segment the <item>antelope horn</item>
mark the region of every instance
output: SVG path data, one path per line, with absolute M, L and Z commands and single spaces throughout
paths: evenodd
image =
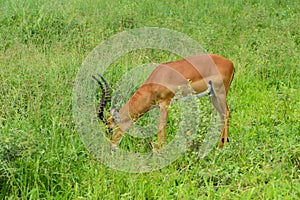
M 104 90 L 104 87 L 100 80 L 98 79 L 94 76 L 92 76 L 97 82 L 99 85 L 102 92 L 100 103 L 98 105 L 97 113 L 99 118 L 105 123 L 106 123 L 105 119 L 104 118 L 103 111 L 104 113 L 104 108 L 109 100 L 110 100 L 110 89 L 108 84 L 104 78 L 104 77 L 99 74 L 98 75 L 102 80 L 105 84 L 106 88 Z
M 100 76 L 105 85 L 106 88 L 104 89 L 106 90 L 105 95 L 105 100 L 106 102 L 110 101 L 111 98 L 110 93 L 110 88 L 107 82 L 104 78 L 104 77 L 99 74 L 97 75 Z

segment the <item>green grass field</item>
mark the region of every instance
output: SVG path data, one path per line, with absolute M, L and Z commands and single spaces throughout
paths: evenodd
M 128 0 L 120 2 L 91 0 L 87 1 L 23 1 L 12 0 L 0 2 L 0 173 L 0 199 L 300 199 L 300 193 L 300 53 L 299 48 L 300 4 L 293 0 L 247 1 L 170 1 L 162 0 L 158 2 Z M 94 48 L 111 36 L 122 31 L 139 27 L 162 27 L 182 32 L 197 41 L 209 52 L 221 55 L 233 61 L 235 65 L 235 76 L 229 94 L 228 100 L 231 110 L 229 143 L 222 149 L 215 148 L 205 159 L 198 160 L 190 151 L 167 167 L 160 170 L 142 174 L 131 174 L 110 169 L 93 158 L 83 144 L 76 130 L 72 117 L 72 100 L 74 81 L 83 61 Z M 165 52 L 153 51 L 144 51 L 134 53 L 118 62 L 123 72 L 139 63 L 170 61 L 174 58 Z M 113 83 L 121 74 L 115 70 L 116 76 L 107 78 Z

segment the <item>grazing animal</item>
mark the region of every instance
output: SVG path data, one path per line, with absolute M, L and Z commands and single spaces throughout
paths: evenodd
M 229 116 L 230 112 L 226 101 L 226 97 L 234 74 L 234 67 L 232 62 L 220 56 L 213 54 L 202 54 L 182 59 L 174 62 L 169 62 L 163 63 L 157 66 L 142 85 L 136 91 L 122 108 L 118 111 L 112 108 L 110 117 L 106 120 L 103 114 L 105 105 L 110 100 L 110 88 L 103 76 L 99 75 L 105 86 L 94 75 L 93 77 L 98 83 L 102 91 L 102 97 L 97 110 L 99 118 L 105 123 L 107 127 L 113 130 L 111 144 L 113 149 L 117 149 L 120 142 L 126 130 L 139 118 L 153 107 L 158 105 L 160 109 L 158 128 L 158 146 L 159 148 L 166 143 L 166 129 L 168 113 L 168 108 L 179 87 L 184 89 L 182 91 L 183 95 L 187 95 L 187 88 L 191 87 L 194 93 L 201 93 L 208 89 L 208 83 L 212 84 L 212 88 L 215 95 L 211 95 L 211 102 L 218 112 L 221 118 L 222 123 L 224 124 L 219 143 L 220 149 L 228 140 L 228 130 Z

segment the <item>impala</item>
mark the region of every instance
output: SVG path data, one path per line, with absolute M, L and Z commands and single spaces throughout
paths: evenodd
M 104 108 L 109 99 L 110 88 L 103 76 L 99 75 L 105 86 L 94 75 L 93 77 L 98 83 L 102 91 L 102 97 L 97 109 L 98 116 L 106 125 L 106 127 L 112 129 L 113 133 L 111 141 L 111 145 L 113 149 L 117 149 L 120 142 L 126 130 L 139 118 L 153 107 L 158 105 L 160 110 L 158 129 L 158 146 L 159 148 L 166 143 L 166 129 L 168 113 L 168 107 L 179 88 L 182 88 L 182 95 L 188 95 L 188 87 L 192 87 L 193 93 L 198 94 L 208 90 L 209 86 L 212 86 L 213 95 L 210 95 L 211 101 L 213 105 L 219 113 L 223 125 L 219 143 L 220 149 L 228 140 L 228 130 L 229 116 L 230 112 L 226 101 L 226 97 L 234 74 L 234 68 L 232 62 L 220 56 L 213 54 L 203 54 L 201 55 L 193 56 L 173 62 L 163 63 L 157 66 L 142 85 L 119 111 L 112 108 L 110 117 L 106 120 L 104 117 Z

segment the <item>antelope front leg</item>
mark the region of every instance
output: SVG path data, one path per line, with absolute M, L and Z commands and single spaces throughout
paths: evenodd
M 157 148 L 159 149 L 164 145 L 166 144 L 166 129 L 168 114 L 168 107 L 169 103 L 162 103 L 158 106 L 160 106 L 160 114 L 158 128 L 158 144 Z

